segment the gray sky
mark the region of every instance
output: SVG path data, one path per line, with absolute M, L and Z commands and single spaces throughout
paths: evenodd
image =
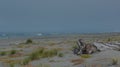
M 0 0 L 0 32 L 82 32 L 80 33 L 87 32 L 120 32 L 120 0 Z

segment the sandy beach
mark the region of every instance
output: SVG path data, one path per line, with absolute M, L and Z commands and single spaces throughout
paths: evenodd
M 74 55 L 72 50 L 73 48 L 73 46 L 75 46 L 78 39 L 81 38 L 87 43 L 92 43 L 96 41 L 97 40 L 104 40 L 104 42 L 106 37 L 107 40 L 107 36 L 105 37 L 103 36 L 105 35 L 98 35 L 100 36 L 93 34 L 95 35 L 72 35 L 58 36 L 42 37 L 38 37 L 20 38 L 2 39 L 0 39 L 0 67 L 119 67 L 120 65 L 120 51 L 112 50 L 107 50 L 99 52 L 93 53 L 95 54 L 86 55 L 86 58 L 84 55 L 83 57 L 79 55 Z M 37 50 L 42 49 L 40 48 L 44 48 L 44 51 L 48 52 L 49 54 L 46 53 L 46 54 L 42 53 L 41 56 L 44 54 L 44 55 L 45 56 L 41 57 L 35 56 L 35 54 L 34 52 Z M 32 57 L 35 59 L 32 59 L 27 62 L 25 59 L 30 56 L 33 52 L 34 53 L 34 55 Z M 29 39 L 33 41 L 29 43 L 27 43 L 25 42 Z M 113 37 L 117 37 L 120 35 L 111 36 L 110 34 L 108 37 L 110 36 Z M 117 64 L 112 64 L 113 62 L 117 62 Z M 54 54 L 55 51 L 57 51 L 57 54 Z M 115 60 L 115 61 L 113 60 L 114 58 Z M 25 63 L 24 60 L 26 61 Z M 50 52 L 51 51 L 53 52 Z

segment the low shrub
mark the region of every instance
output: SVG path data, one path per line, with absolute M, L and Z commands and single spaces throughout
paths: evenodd
M 59 53 L 58 55 L 59 57 L 63 57 L 64 56 L 63 53 Z
M 3 52 L 0 52 L 0 55 L 3 56 L 7 54 L 5 51 L 1 51 Z
M 20 64 L 25 65 L 27 65 L 31 60 L 29 58 L 25 58 Z
M 112 65 L 117 65 L 118 61 L 118 59 L 114 58 L 112 60 Z
M 26 45 L 27 44 L 33 43 L 32 39 L 27 39 L 26 41 Z
M 38 52 L 36 52 L 31 54 L 30 54 L 29 58 L 31 59 L 29 60 L 34 60 L 39 59 L 40 56 Z
M 73 45 L 71 49 L 73 49 L 71 50 L 75 49 L 79 47 L 77 45 Z
M 11 50 L 10 53 L 10 55 L 16 54 L 18 52 L 15 50 Z

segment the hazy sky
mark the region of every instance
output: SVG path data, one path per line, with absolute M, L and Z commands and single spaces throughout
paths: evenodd
M 115 32 L 120 31 L 120 0 L 0 0 L 0 32 L 83 32 L 81 33 L 86 32 Z

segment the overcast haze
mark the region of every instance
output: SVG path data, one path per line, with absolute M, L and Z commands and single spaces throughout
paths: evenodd
M 82 33 L 89 32 L 120 32 L 120 0 L 0 0 L 0 32 L 78 32 Z

